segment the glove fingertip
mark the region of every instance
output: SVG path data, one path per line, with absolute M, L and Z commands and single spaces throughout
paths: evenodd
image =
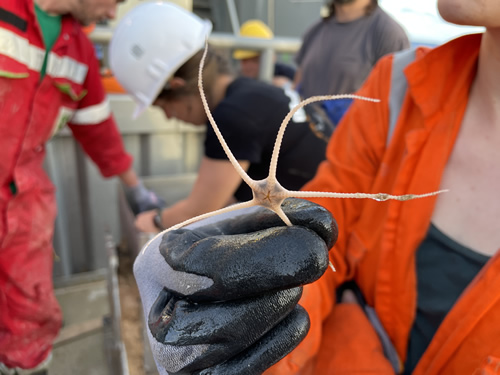
M 310 321 L 307 312 L 298 304 L 292 312 L 258 342 L 243 352 L 229 360 L 219 365 L 204 370 L 198 373 L 201 375 L 231 375 L 235 374 L 244 375 L 254 375 L 261 374 L 267 369 L 282 359 L 297 347 L 300 342 L 306 337 L 310 327 Z
M 303 199 L 293 198 L 289 198 L 284 201 L 282 208 L 293 224 L 307 227 L 317 233 L 324 240 L 329 250 L 335 243 L 338 236 L 338 227 L 335 219 L 330 211 L 318 204 Z

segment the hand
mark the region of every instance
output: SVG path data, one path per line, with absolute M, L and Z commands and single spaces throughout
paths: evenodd
M 142 232 L 147 233 L 156 233 L 160 232 L 160 230 L 154 223 L 154 217 L 157 213 L 157 210 L 153 210 L 149 211 L 146 211 L 138 214 L 135 219 L 135 227 Z
M 125 191 L 127 199 L 132 210 L 135 216 L 136 215 L 142 212 L 159 208 L 165 207 L 166 204 L 164 200 L 159 197 L 156 193 L 152 191 L 147 189 L 141 180 L 139 183 L 133 187 L 125 186 Z
M 304 338 L 309 328 L 308 314 L 298 305 L 303 285 L 317 280 L 328 267 L 328 249 L 336 242 L 337 232 L 336 223 L 327 210 L 313 203 L 298 199 L 287 199 L 282 207 L 295 226 L 287 227 L 272 211 L 259 207 L 232 212 L 232 218 L 220 215 L 184 228 L 158 235 L 144 247 L 134 264 L 134 272 L 140 292 L 148 327 L 148 335 L 153 353 L 161 374 L 260 374 L 287 354 Z

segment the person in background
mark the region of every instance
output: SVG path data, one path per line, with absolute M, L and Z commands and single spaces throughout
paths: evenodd
M 255 50 L 250 50 L 238 49 L 233 52 L 233 58 L 239 62 L 241 75 L 250 78 L 258 79 L 260 74 L 261 54 Z M 254 38 L 272 39 L 274 35 L 271 29 L 262 21 L 256 19 L 252 19 L 243 23 L 240 28 L 239 35 L 243 37 Z M 291 86 L 294 80 L 295 72 L 295 68 L 289 65 L 276 61 L 275 60 L 274 67 L 273 79 L 272 83 L 278 87 Z M 276 56 L 273 57 L 276 60 Z
M 330 0 L 327 5 L 328 9 L 327 16 L 318 20 L 307 30 L 302 39 L 302 45 L 295 58 L 298 68 L 295 77 L 295 88 L 304 99 L 312 96 L 319 95 L 351 94 L 359 89 L 372 68 L 381 57 L 389 53 L 409 48 L 410 44 L 407 35 L 400 25 L 378 6 L 378 0 Z M 334 100 L 321 103 L 334 124 L 338 123 L 352 101 L 351 99 Z
M 228 221 L 218 215 L 191 227 L 163 233 L 146 245 L 134 263 L 134 272 L 148 320 L 151 344 L 161 374 L 189 372 L 243 374 L 406 374 L 420 375 L 499 374 L 500 364 L 500 202 L 498 195 L 500 177 L 500 3 L 496 0 L 437 0 L 438 8 L 443 19 L 456 24 L 486 27 L 484 33 L 462 36 L 433 49 L 423 47 L 389 55 L 380 59 L 357 94 L 382 100 L 378 104 L 355 100 L 329 141 L 326 161 L 319 166 L 317 175 L 302 190 L 325 192 L 412 194 L 449 190 L 430 197 L 408 201 L 316 198 L 311 201 L 285 201 L 285 209 L 294 225 L 290 227 L 262 211 L 240 212 Z M 317 281 L 309 283 L 327 269 L 328 254 L 337 272 L 328 269 Z M 358 286 L 339 294 L 349 280 Z M 326 216 L 320 208 L 325 207 L 336 219 Z
M 306 114 L 307 121 L 309 125 L 317 135 L 327 141 L 334 129 L 334 125 L 323 108 L 317 102 L 304 107 L 303 110 Z M 293 88 L 295 72 L 295 68 L 289 65 L 276 61 L 274 65 L 274 74 L 272 82 L 276 86 L 282 88 L 287 96 L 291 98 L 291 106 L 297 105 L 301 99 L 299 93 Z M 237 49 L 233 53 L 233 59 L 240 61 L 240 75 L 258 80 L 260 72 L 261 55 L 258 51 Z M 259 20 L 248 20 L 240 27 L 240 35 L 244 37 L 272 39 L 273 35 L 272 31 L 266 24 Z
M 56 212 L 55 189 L 44 170 L 45 145 L 57 131 L 67 124 L 84 150 L 97 165 L 104 177 L 119 176 L 138 210 L 152 209 L 159 204 L 158 196 L 146 189 L 132 168 L 132 159 L 125 151 L 102 86 L 93 47 L 80 26 L 100 20 L 115 17 L 117 0 L 5 0 L 0 3 L 0 137 L 2 141 L 0 177 L 0 374 L 44 374 L 51 358 L 52 342 L 59 332 L 62 321 L 61 311 L 54 295 L 52 279 L 53 249 L 52 242 Z
M 211 24 L 172 4 L 146 4 L 136 7 L 123 18 L 114 33 L 110 45 L 110 65 L 117 79 L 139 105 L 139 112 L 152 104 L 163 110 L 167 118 L 176 118 L 195 125 L 206 125 L 208 119 L 203 107 L 198 86 L 198 73 L 205 40 L 211 29 Z M 236 77 L 229 69 L 229 63 L 209 48 L 203 75 L 203 87 L 214 119 L 227 143 L 241 166 L 254 180 L 266 178 L 269 172 L 269 164 L 277 133 L 283 119 L 293 106 L 292 100 L 284 90 L 267 83 L 247 77 Z M 212 127 L 207 125 L 204 153 L 195 183 L 188 197 L 158 212 L 144 212 L 136 218 L 136 226 L 144 232 L 156 232 L 197 215 L 221 208 L 236 202 L 251 199 L 252 192 L 230 163 Z M 277 173 L 284 187 L 298 189 L 313 177 L 320 162 L 324 157 L 326 142 L 315 135 L 307 125 L 304 111 L 298 111 L 288 126 L 281 149 L 280 160 Z M 129 69 L 135 70 L 134 76 L 128 73 Z M 138 56 L 133 51 L 143 51 Z

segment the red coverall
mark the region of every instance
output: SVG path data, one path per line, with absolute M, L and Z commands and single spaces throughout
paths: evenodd
M 311 318 L 311 328 L 306 338 L 295 350 L 264 374 L 268 375 L 313 374 L 395 374 L 384 355 L 380 341 L 361 309 L 355 304 L 335 304 L 335 288 L 346 280 L 354 279 L 361 289 L 369 305 L 374 307 L 399 355 L 401 362 L 405 363 L 410 331 L 416 315 L 417 289 L 414 253 L 427 234 L 436 198 L 428 198 L 400 202 L 396 201 L 378 202 L 372 200 L 323 198 L 314 200 L 330 210 L 338 222 L 339 240 L 329 254 L 337 272 L 327 271 L 321 279 L 305 287 L 300 304 L 305 307 Z M 408 83 L 408 89 L 390 144 L 386 145 L 389 120 L 388 100 L 391 78 L 392 56 L 382 58 L 358 94 L 381 99 L 381 103 L 354 102 L 332 137 L 327 150 L 327 161 L 320 165 L 317 176 L 303 189 L 313 191 L 388 193 L 398 195 L 410 193 L 421 194 L 439 190 L 441 177 L 459 130 L 467 103 L 469 90 L 476 73 L 481 35 L 468 35 L 431 50 L 417 49 L 416 61 L 404 70 Z M 444 319 L 414 371 L 413 375 L 500 374 L 500 247 L 463 293 Z
M 2 0 L 0 7 L 0 137 L 2 141 L 0 171 L 0 361 L 9 367 L 32 368 L 44 360 L 51 351 L 52 343 L 61 326 L 61 312 L 53 293 L 52 276 L 53 249 L 52 244 L 54 222 L 56 214 L 55 189 L 44 171 L 42 164 L 45 154 L 45 144 L 55 132 L 67 123 L 84 150 L 98 166 L 103 176 L 117 175 L 129 169 L 133 160 L 125 151 L 102 86 L 93 47 L 76 20 L 69 16 L 63 16 L 60 35 L 49 55 L 45 77 L 40 82 L 40 72 L 45 50 L 40 28 L 35 16 L 33 0 Z M 14 196 L 9 186 L 14 181 L 18 192 Z

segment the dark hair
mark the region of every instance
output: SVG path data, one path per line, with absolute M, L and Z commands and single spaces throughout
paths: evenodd
M 176 99 L 182 96 L 189 95 L 198 92 L 198 83 L 199 65 L 200 65 L 204 50 L 200 50 L 180 67 L 174 74 L 173 77 L 181 78 L 187 83 L 183 87 L 176 89 L 166 88 L 161 91 L 157 98 L 168 100 Z M 222 74 L 232 74 L 229 62 L 221 53 L 215 51 L 210 45 L 208 49 L 204 64 L 203 73 L 203 86 L 208 99 L 209 99 L 216 77 Z
M 369 15 L 370 14 L 375 10 L 378 5 L 378 0 L 372 0 L 370 4 L 366 7 L 365 11 L 365 15 Z M 328 15 L 323 18 L 328 19 L 335 15 L 335 8 L 334 1 L 330 0 L 328 4 L 327 3 L 328 9 Z

